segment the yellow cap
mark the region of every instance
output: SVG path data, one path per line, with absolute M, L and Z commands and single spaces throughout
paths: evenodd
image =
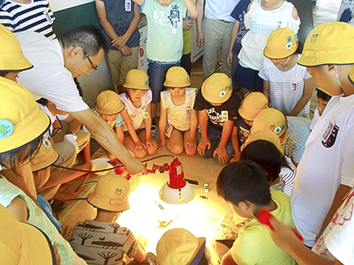
M 20 222 L 14 218 L 12 214 L 4 207 L 0 203 L 0 264 L 34 265 L 43 265 L 54 264 L 55 259 L 52 245 L 49 238 L 38 228 L 30 224 Z
M 32 171 L 38 171 L 46 168 L 50 166 L 56 162 L 59 156 L 57 152 L 54 149 L 52 144 L 48 138 L 43 137 L 43 140 L 38 152 L 35 156 L 30 162 L 31 163 Z
M 103 91 L 97 96 L 95 106 L 96 111 L 103 114 L 110 115 L 119 113 L 124 110 L 125 106 L 123 102 L 121 100 L 119 96 L 116 92 L 109 90 L 105 90 L 107 91 Z
M 165 81 L 163 85 L 166 87 L 177 87 L 175 88 L 182 87 L 187 87 L 191 85 L 190 78 L 188 74 L 184 68 L 179 66 L 175 66 L 170 68 L 169 68 L 166 74 Z
M 282 155 L 284 155 L 284 150 L 281 144 L 279 136 L 274 133 L 274 132 L 267 130 L 261 130 L 251 134 L 247 139 L 245 143 L 241 146 L 241 151 L 249 144 L 256 141 L 261 140 L 265 140 L 275 145 Z
M 148 77 L 146 73 L 142 70 L 138 69 L 132 69 L 127 73 L 126 78 L 125 84 L 123 86 L 126 88 L 141 90 L 147 90 L 151 89 L 149 87 Z
M 352 67 L 348 75 L 348 78 L 353 85 L 354 83 L 354 67 Z
M 107 174 L 100 179 L 95 187 L 93 192 L 88 196 L 87 201 L 95 207 L 109 211 L 124 211 L 130 208 L 129 200 L 129 196 L 131 192 L 131 187 L 129 181 L 123 177 L 119 175 L 113 174 Z
M 46 132 L 50 124 L 50 119 L 38 106 L 32 94 L 25 88 L 13 81 L 2 77 L 0 77 L 0 88 L 1 92 L 0 103 L 0 154 L 14 151 L 37 139 Z
M 297 34 L 294 33 L 291 29 L 287 28 L 280 28 L 273 31 L 268 38 L 266 47 L 264 50 L 264 55 L 269 58 L 272 59 L 280 59 L 288 57 L 296 52 L 296 51 L 298 47 L 298 39 Z
M 266 97 L 263 93 L 259 92 L 251 92 L 243 99 L 238 110 L 241 117 L 246 120 L 251 121 L 253 121 L 256 116 L 260 110 L 267 108 L 268 108 L 268 101 Z
M 273 132 L 278 135 L 278 137 L 282 136 L 285 132 L 287 128 L 287 123 L 286 118 L 282 112 L 276 109 L 272 108 L 268 108 L 260 111 L 259 112 L 253 121 L 253 124 L 251 128 L 251 134 L 253 134 L 258 131 L 263 130 L 268 130 Z
M 328 23 L 324 23 L 314 28 L 309 34 L 305 42 L 302 54 L 298 62 L 298 64 L 309 67 L 330 64 L 350 64 L 354 63 L 354 26 L 343 22 L 332 22 Z
M 1 24 L 0 25 L 0 71 L 20 71 L 28 69 L 33 67 L 31 63 L 25 58 L 23 54 L 19 43 L 15 36 L 11 31 L 7 29 Z
M 205 244 L 205 238 L 199 238 L 195 237 L 192 233 L 185 229 L 180 228 L 176 228 L 167 231 L 163 234 L 157 244 L 156 248 L 156 252 L 159 265 L 174 265 L 191 264 L 194 260 L 199 251 Z M 200 261 L 195 261 L 196 265 Z
M 232 94 L 232 82 L 231 80 L 226 74 L 222 73 L 214 73 L 203 82 L 202 87 L 202 94 L 205 99 L 209 102 L 218 104 L 226 102 L 231 96 Z

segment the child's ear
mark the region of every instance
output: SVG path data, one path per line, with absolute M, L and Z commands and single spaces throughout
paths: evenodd
M 252 207 L 250 206 L 252 206 L 250 202 L 246 201 L 240 201 L 238 205 L 238 207 L 242 209 L 243 211 L 247 212 L 252 211 Z

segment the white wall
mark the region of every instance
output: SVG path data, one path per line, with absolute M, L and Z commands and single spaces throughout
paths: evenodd
M 48 0 L 48 1 L 53 12 L 54 12 L 69 8 L 83 4 L 90 3 L 88 2 L 92 2 L 95 0 Z

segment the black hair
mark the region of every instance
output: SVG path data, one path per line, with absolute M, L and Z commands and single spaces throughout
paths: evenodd
M 48 100 L 44 98 L 41 98 L 36 101 L 36 102 L 42 105 L 43 106 L 47 106 Z
M 240 201 L 247 201 L 258 206 L 264 206 L 269 204 L 271 200 L 271 196 L 266 175 L 260 166 L 252 160 L 242 160 L 244 161 L 234 162 L 229 164 L 222 169 L 217 179 L 217 194 L 236 206 L 238 205 Z
M 31 142 L 23 147 L 16 150 L 15 151 L 3 154 L 0 155 L 0 165 L 12 170 L 17 174 L 17 168 L 25 163 L 29 163 L 37 154 L 39 151 L 40 146 L 42 142 L 42 137 L 40 137 L 35 140 Z
M 317 88 L 316 87 L 317 94 L 317 98 L 319 98 L 323 100 L 328 102 L 331 98 L 331 96 L 323 91 Z
M 92 25 L 83 25 L 85 26 L 80 26 L 67 31 L 60 36 L 59 40 L 63 46 L 64 49 L 67 48 L 78 46 L 82 47 L 84 52 L 85 52 L 86 56 L 93 56 L 97 54 L 102 48 L 106 52 L 108 51 L 108 47 L 105 41 L 104 35 L 102 33 L 99 29 Z
M 282 167 L 286 167 L 290 168 L 286 161 L 285 157 L 281 153 L 274 144 L 268 141 L 264 140 L 258 140 L 248 144 L 241 152 L 241 160 L 251 160 L 259 164 L 266 173 L 268 181 L 268 183 L 271 183 L 278 179 Z

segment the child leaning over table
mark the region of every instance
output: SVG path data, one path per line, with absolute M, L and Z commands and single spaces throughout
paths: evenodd
M 122 227 L 116 222 L 122 213 L 130 208 L 129 197 L 131 191 L 130 182 L 121 176 L 114 174 L 107 174 L 100 179 L 95 187 L 93 192 L 88 196 L 87 201 L 93 206 L 97 208 L 97 214 L 94 220 L 86 220 L 78 222 L 73 229 L 73 234 L 70 243 L 75 252 L 86 261 L 88 265 L 93 264 L 121 265 L 123 262 L 124 254 L 140 263 L 144 261 L 147 257 L 145 249 L 137 240 L 134 234 L 127 227 Z
M 119 96 L 115 91 L 107 90 L 103 91 L 97 96 L 95 106 L 93 112 L 99 116 L 107 122 L 115 131 L 118 139 L 123 143 L 124 137 L 123 131 L 121 126 L 123 123 L 123 119 L 120 113 L 125 110 L 125 107 Z M 90 141 L 83 150 L 84 157 L 87 163 L 93 159 L 99 158 L 105 156 L 113 160 L 115 157 L 107 152 L 95 139 L 91 138 Z M 83 125 L 83 129 L 87 134 L 91 133 Z
M 223 73 L 214 73 L 202 83 L 202 88 L 197 93 L 194 109 L 198 111 L 198 115 L 201 133 L 201 139 L 197 148 L 198 154 L 206 158 L 214 157 L 217 162 L 221 164 L 227 164 L 232 157 L 234 152 L 230 137 L 234 125 L 234 121 L 238 118 L 238 109 L 240 105 L 240 98 L 232 89 L 232 83 L 229 77 Z
M 193 109 L 196 93 L 196 89 L 189 87 L 191 83 L 188 75 L 185 69 L 181 67 L 176 66 L 170 68 L 167 72 L 164 85 L 169 90 L 161 92 L 161 105 L 159 125 L 160 141 L 160 147 L 166 146 L 174 155 L 181 154 L 185 150 L 187 155 L 195 155 L 197 142 L 196 140 L 197 118 L 196 110 Z

